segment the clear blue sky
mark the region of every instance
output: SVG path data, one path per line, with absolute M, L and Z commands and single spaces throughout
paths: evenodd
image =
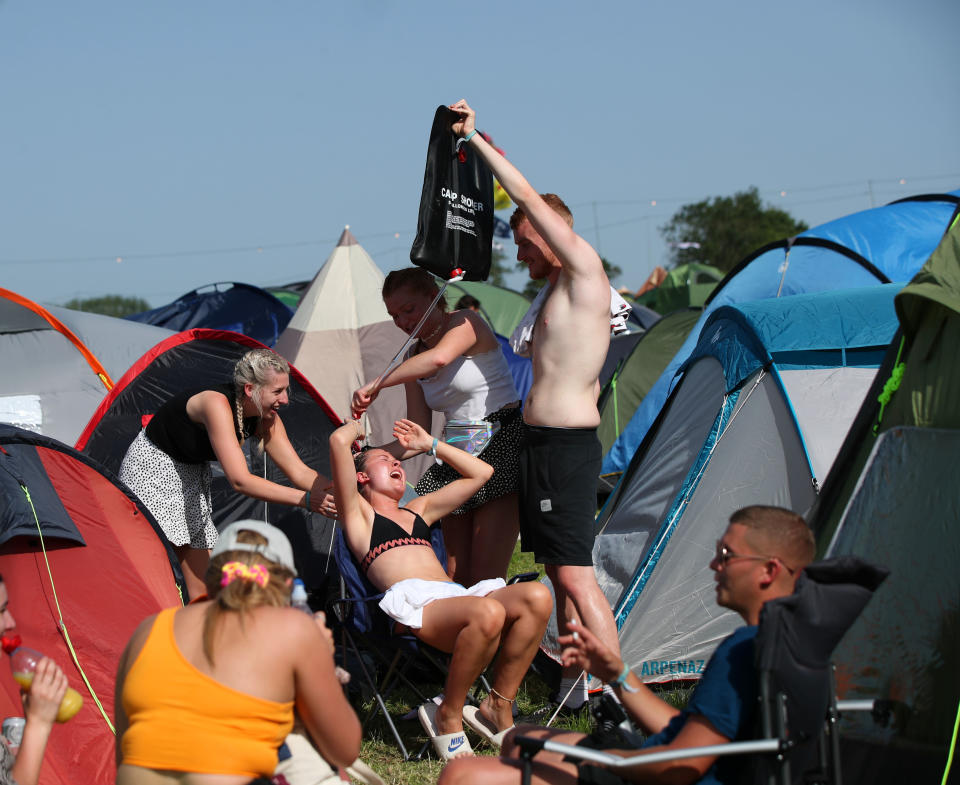
M 657 230 L 681 204 L 757 186 L 763 198 L 812 225 L 911 194 L 960 188 L 959 2 L 952 0 L 874 0 L 611 2 L 498 2 L 242 0 L 0 0 L 0 285 L 46 304 L 110 293 L 141 296 L 157 306 L 208 282 L 235 280 L 263 286 L 310 278 L 329 254 L 346 223 L 384 271 L 406 266 L 415 228 L 429 128 L 436 105 L 466 97 L 478 111 L 478 122 L 538 189 L 559 192 L 573 207 L 579 231 L 625 273 L 615 283 L 638 287 L 665 252 Z

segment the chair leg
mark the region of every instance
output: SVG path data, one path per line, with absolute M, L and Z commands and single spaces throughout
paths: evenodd
M 370 712 L 364 725 L 379 711 L 383 714 L 390 731 L 400 750 L 404 761 L 410 760 L 410 755 L 389 712 L 375 680 L 370 673 L 352 636 L 344 627 L 345 635 L 361 669 L 364 679 L 373 692 L 375 702 L 378 708 Z
M 534 752 L 524 749 L 520 753 L 522 770 L 521 779 L 521 785 L 530 785 L 532 772 L 532 759 Z

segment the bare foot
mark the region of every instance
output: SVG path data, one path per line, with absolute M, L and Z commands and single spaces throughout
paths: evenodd
M 457 710 L 451 711 L 445 700 L 438 706 L 435 717 L 435 722 L 437 730 L 439 734 L 447 734 L 463 731 L 462 716 L 462 706 Z
M 513 701 L 506 701 L 491 694 L 490 693 L 482 702 L 478 708 L 479 714 L 499 732 L 508 728 L 514 725 L 512 711 Z

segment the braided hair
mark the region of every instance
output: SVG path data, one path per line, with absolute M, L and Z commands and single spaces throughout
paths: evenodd
M 264 347 L 250 350 L 238 360 L 234 368 L 235 402 L 235 416 L 238 432 L 243 436 L 243 406 L 245 385 L 250 384 L 255 386 L 251 398 L 262 417 L 261 388 L 270 382 L 270 372 L 289 375 L 290 369 L 288 362 L 273 350 Z M 262 436 L 258 445 L 262 450 Z

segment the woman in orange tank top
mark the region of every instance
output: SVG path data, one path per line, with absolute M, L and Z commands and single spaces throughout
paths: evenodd
M 293 726 L 293 706 L 323 757 L 334 766 L 348 766 L 358 757 L 361 727 L 335 676 L 332 638 L 320 613 L 313 618 L 289 606 L 291 579 L 296 575 L 290 543 L 279 529 L 259 521 L 239 521 L 225 528 L 215 546 L 205 580 L 209 599 L 149 617 L 136 629 L 120 661 L 115 696 L 117 735 L 117 785 L 241 785 L 270 780 L 277 763 L 277 750 Z

